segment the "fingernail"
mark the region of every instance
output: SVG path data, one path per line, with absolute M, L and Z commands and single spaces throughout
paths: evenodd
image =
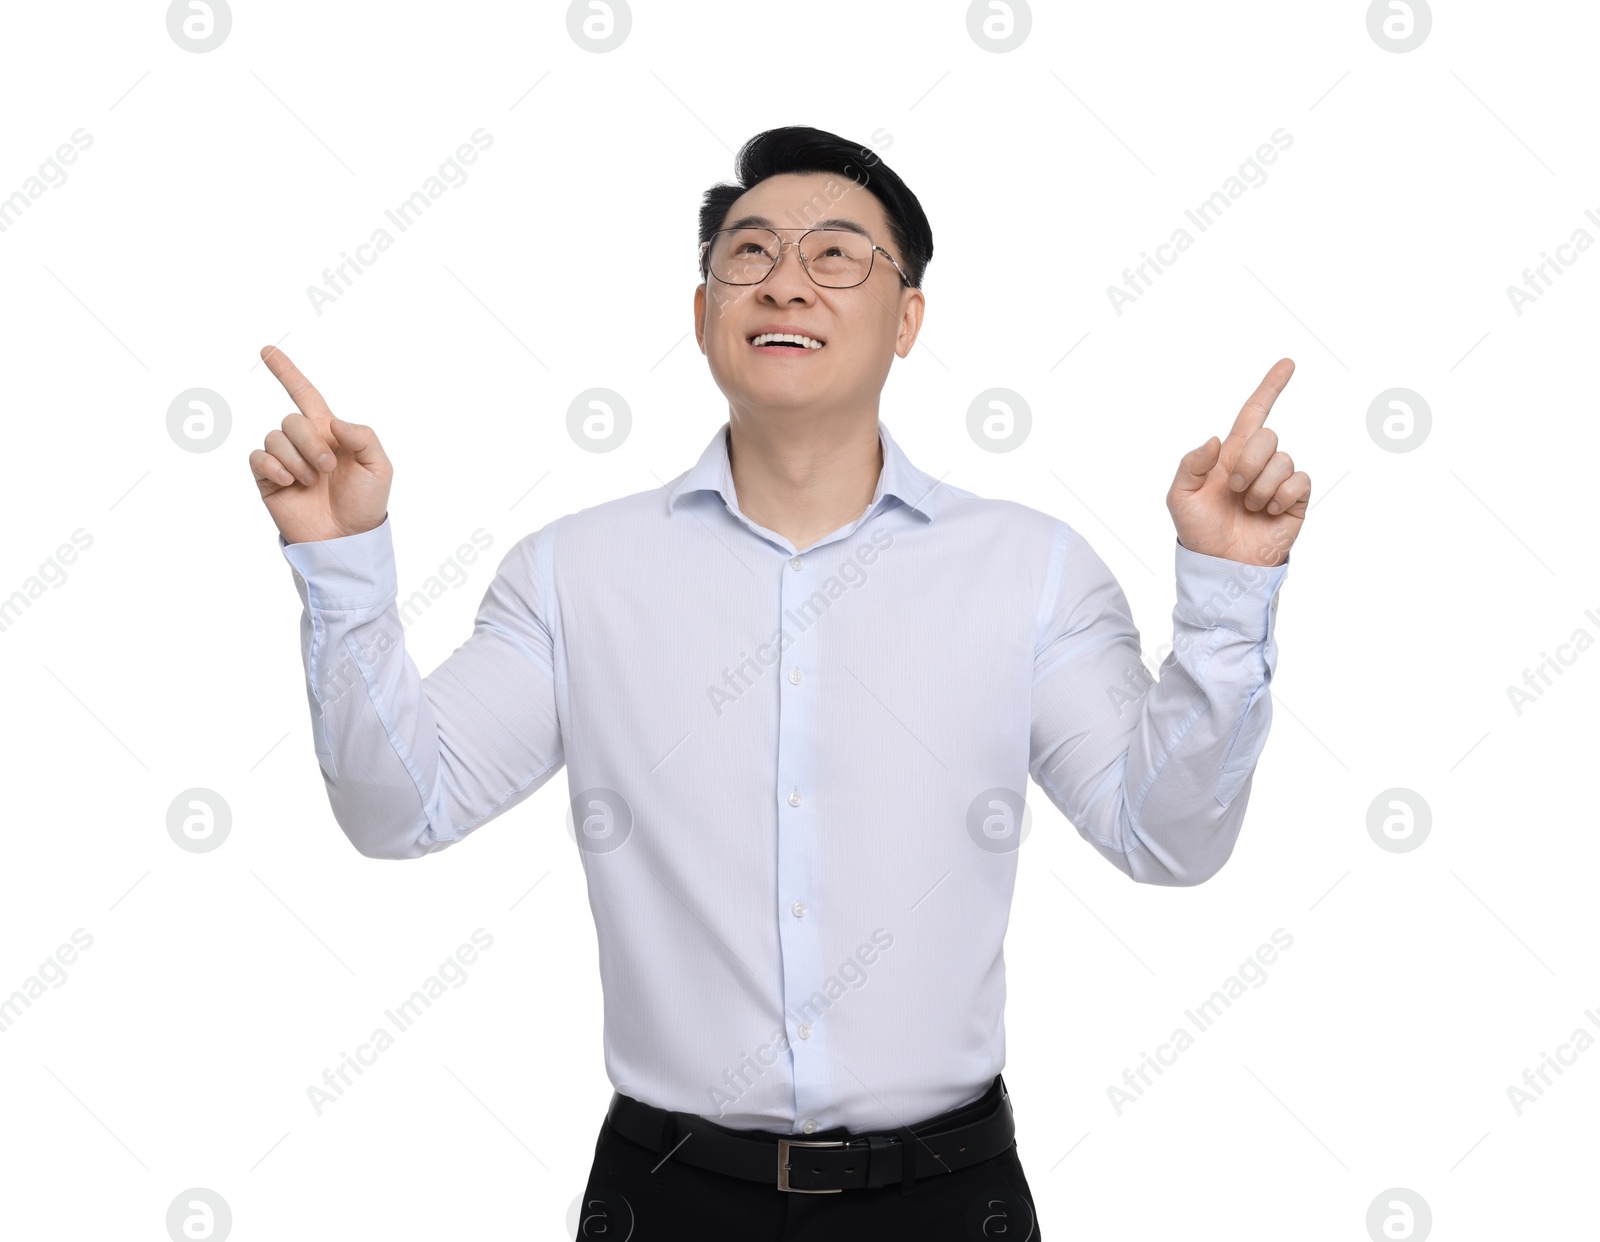
M 334 459 L 331 454 L 324 452 L 317 460 L 317 464 L 324 469 L 332 469 L 334 463 Z
M 1236 490 L 1240 489 L 1245 486 L 1245 480 L 1243 476 L 1237 473 L 1233 473 L 1230 477 L 1230 487 Z

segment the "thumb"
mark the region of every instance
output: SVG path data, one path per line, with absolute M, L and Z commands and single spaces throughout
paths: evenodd
M 329 426 L 335 441 L 334 447 L 338 452 L 351 454 L 360 465 L 371 467 L 382 461 L 382 452 L 378 445 L 377 437 L 370 427 L 348 422 L 333 415 Z
M 1174 492 L 1186 492 L 1200 490 L 1219 458 L 1221 443 L 1217 436 L 1213 435 L 1205 443 L 1185 454 L 1181 460 L 1173 486 Z

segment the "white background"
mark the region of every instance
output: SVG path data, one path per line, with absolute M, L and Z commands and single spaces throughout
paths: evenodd
M 8 7 L 0 44 L 0 196 L 17 191 L 81 127 L 93 143 L 0 234 L 0 356 L 7 395 L 0 598 L 26 584 L 80 527 L 93 543 L 0 634 L 6 722 L 7 849 L 0 867 L 0 999 L 82 928 L 94 942 L 0 1037 L 6 1235 L 163 1239 L 168 1204 L 194 1186 L 227 1200 L 236 1238 L 556 1237 L 585 1180 L 606 1101 L 595 941 L 561 778 L 456 849 L 404 866 L 357 856 L 331 817 L 312 750 L 297 636 L 299 604 L 245 459 L 291 407 L 256 352 L 278 341 L 346 418 L 375 425 L 398 469 L 391 507 L 405 596 L 483 527 L 494 544 L 405 634 L 424 672 L 464 640 L 501 554 L 556 515 L 661 484 L 690 465 L 727 412 L 690 334 L 697 202 L 745 138 L 774 124 L 812 124 L 874 147 L 920 196 L 936 234 L 923 339 L 893 370 L 880 412 L 915 464 L 961 487 L 1045 509 L 1078 527 L 1118 573 L 1152 653 L 1171 638 L 1172 528 L 1162 500 L 1180 454 L 1219 433 L 1277 357 L 1299 366 L 1268 422 L 1316 489 L 1280 600 L 1274 722 L 1235 857 L 1210 883 L 1187 891 L 1130 885 L 1035 790 L 1009 939 L 1008 1078 L 1045 1237 L 1365 1239 L 1368 1205 L 1395 1186 L 1424 1198 L 1439 1238 L 1545 1237 L 1591 1217 L 1600 1051 L 1587 1051 L 1518 1115 L 1506 1090 L 1581 1027 L 1599 1037 L 1592 648 L 1519 715 L 1506 690 L 1580 628 L 1600 636 L 1589 485 L 1597 442 L 1591 376 L 1600 254 L 1587 250 L 1519 316 L 1505 290 L 1582 227 L 1599 240 L 1594 5 L 1437 4 L 1427 41 L 1398 55 L 1368 36 L 1365 2 L 1037 6 L 1030 36 L 1006 54 L 978 47 L 961 4 L 635 5 L 629 38 L 604 55 L 577 46 L 558 4 L 236 4 L 227 41 L 200 55 L 174 44 L 160 3 Z M 453 989 L 319 1117 L 306 1092 L 479 926 L 495 941 Z M 320 315 L 306 292 L 481 126 L 494 139 L 468 174 Z M 1106 1093 L 1279 927 L 1294 940 L 1254 987 L 1119 1116 Z M 1281 127 L 1294 139 L 1257 184 L 1119 316 L 1106 292 Z M 624 395 L 635 429 L 616 452 L 586 453 L 566 434 L 568 401 L 595 385 Z M 1026 397 L 1034 430 L 1018 451 L 986 453 L 966 433 L 967 403 L 994 385 Z M 184 452 L 167 433 L 168 404 L 194 386 L 226 398 L 233 429 L 214 452 Z M 195 786 L 225 798 L 233 828 L 214 852 L 180 850 L 166 830 L 169 803 Z M 1433 428 L 1412 452 L 1392 452 L 1367 433 L 1368 404 L 1393 386 L 1424 396 Z M 1368 832 L 1369 805 L 1395 787 L 1431 808 L 1432 833 L 1412 852 L 1382 850 Z

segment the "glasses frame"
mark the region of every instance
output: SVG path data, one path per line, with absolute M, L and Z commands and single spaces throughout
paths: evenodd
M 910 288 L 910 283 L 903 270 L 890 252 L 875 243 L 868 234 L 858 233 L 869 241 L 869 267 L 859 282 L 843 286 L 822 284 L 810 271 L 801 244 L 811 232 L 857 232 L 838 228 L 806 227 L 799 238 L 790 241 L 782 238 L 777 229 L 763 226 L 743 226 L 739 228 L 717 229 L 699 247 L 700 264 L 704 275 L 730 287 L 753 288 L 769 277 L 781 263 L 785 246 L 793 246 L 808 278 L 820 289 L 846 289 L 858 287 L 869 278 L 875 264 L 876 254 L 882 253 L 894 267 L 904 285 Z M 758 229 L 771 233 L 778 239 L 778 256 L 760 280 L 753 282 L 727 282 L 710 271 L 709 251 L 719 234 L 737 231 L 746 232 Z M 790 230 L 802 226 L 784 226 Z

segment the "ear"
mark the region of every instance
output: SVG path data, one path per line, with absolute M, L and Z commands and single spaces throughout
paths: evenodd
M 696 286 L 694 296 L 694 324 L 697 343 L 701 353 L 705 355 L 705 317 L 707 305 L 706 285 L 702 283 Z
M 904 288 L 902 292 L 902 303 L 898 334 L 895 347 L 896 355 L 902 358 L 908 355 L 920 330 L 925 306 L 925 297 L 919 288 Z

